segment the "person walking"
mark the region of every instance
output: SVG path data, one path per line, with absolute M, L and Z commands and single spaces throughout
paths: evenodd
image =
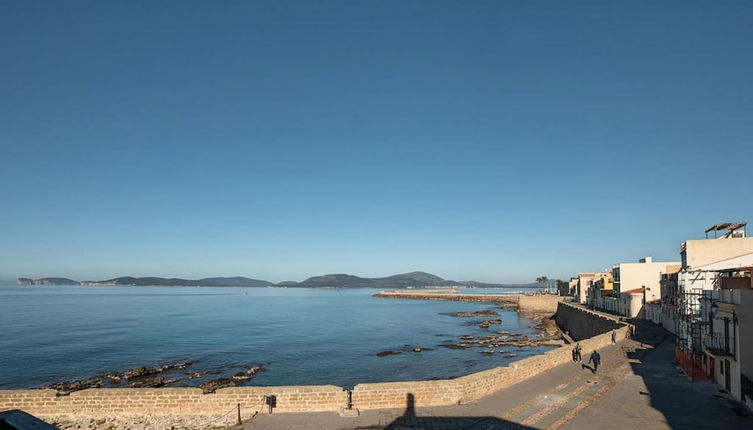
M 574 346 L 572 349 L 572 358 L 573 362 L 577 362 L 577 346 Z
M 582 361 L 581 352 L 581 346 L 577 342 L 574 350 L 575 354 L 575 360 L 576 362 L 580 362 Z
M 590 361 L 588 362 L 593 364 L 593 373 L 596 373 L 598 367 L 600 363 L 600 354 L 595 349 L 590 356 L 589 360 Z
M 615 344 L 616 342 L 616 331 L 613 329 L 611 332 L 611 338 L 612 344 Z

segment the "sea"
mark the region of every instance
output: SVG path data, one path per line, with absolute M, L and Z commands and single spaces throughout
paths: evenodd
M 534 321 L 513 311 L 485 303 L 388 299 L 371 297 L 380 290 L 366 289 L 253 288 L 217 287 L 142 287 L 24 286 L 0 286 L 0 389 L 42 388 L 54 382 L 87 379 L 103 373 L 182 362 L 192 362 L 189 368 L 171 376 L 177 386 L 196 386 L 210 379 L 229 377 L 258 363 L 264 369 L 242 385 L 266 386 L 328 384 L 351 388 L 358 383 L 451 378 L 499 366 L 545 351 L 553 347 L 495 348 L 495 354 L 484 354 L 484 348 L 452 349 L 441 346 L 445 342 L 458 342 L 461 335 L 485 336 L 504 330 L 525 335 L 535 334 Z M 452 312 L 487 310 L 499 311 L 500 317 L 472 318 L 452 317 Z M 502 324 L 481 330 L 475 323 L 492 318 L 501 318 Z M 211 372 L 202 378 L 187 379 L 188 372 Z M 378 357 L 377 353 L 384 350 L 402 351 L 396 355 Z M 466 293 L 491 293 L 496 291 L 469 289 Z M 423 348 L 422 352 L 411 352 L 414 347 Z

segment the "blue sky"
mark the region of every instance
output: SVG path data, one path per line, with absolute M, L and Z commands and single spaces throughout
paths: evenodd
M 666 2 L 441 1 L 107 2 L 44 2 L 2 1 L 0 11 L 0 278 L 59 276 L 94 280 L 122 275 L 199 277 L 242 275 L 279 281 L 332 272 L 377 276 L 422 269 L 447 278 L 525 283 L 540 275 L 560 277 L 650 255 L 662 260 L 678 259 L 679 244 L 717 222 L 753 220 L 751 161 L 753 153 L 753 3 L 748 1 Z

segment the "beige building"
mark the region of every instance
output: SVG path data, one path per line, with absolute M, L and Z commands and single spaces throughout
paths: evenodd
M 753 252 L 753 237 L 744 237 L 745 231 L 733 230 L 730 235 L 715 239 L 706 239 L 688 240 L 681 245 L 680 252 L 683 270 L 690 271 L 695 270 L 702 266 L 706 266 L 711 264 L 728 260 L 748 254 Z M 721 225 L 717 225 L 706 231 L 717 228 Z M 746 224 L 739 223 L 743 228 Z
M 662 274 L 678 272 L 681 266 L 681 262 L 653 262 L 652 257 L 641 258 L 637 263 L 623 263 L 615 264 L 612 269 L 612 274 L 614 285 L 614 290 L 616 294 L 620 294 L 625 291 L 645 288 L 643 300 L 648 301 L 653 301 L 661 298 L 660 282 Z
M 645 288 L 638 288 L 619 292 L 618 312 L 620 315 L 632 318 L 642 318 L 645 316 L 644 305 L 644 300 Z
M 596 273 L 588 272 L 585 273 L 579 273 L 578 278 L 577 297 L 577 301 L 582 304 L 586 304 L 587 302 L 588 292 L 592 281 Z

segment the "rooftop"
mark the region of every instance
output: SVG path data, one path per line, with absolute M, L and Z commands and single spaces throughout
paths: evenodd
M 621 291 L 621 293 L 632 294 L 642 294 L 643 292 L 643 288 L 637 288 L 633 289 L 624 291 Z

